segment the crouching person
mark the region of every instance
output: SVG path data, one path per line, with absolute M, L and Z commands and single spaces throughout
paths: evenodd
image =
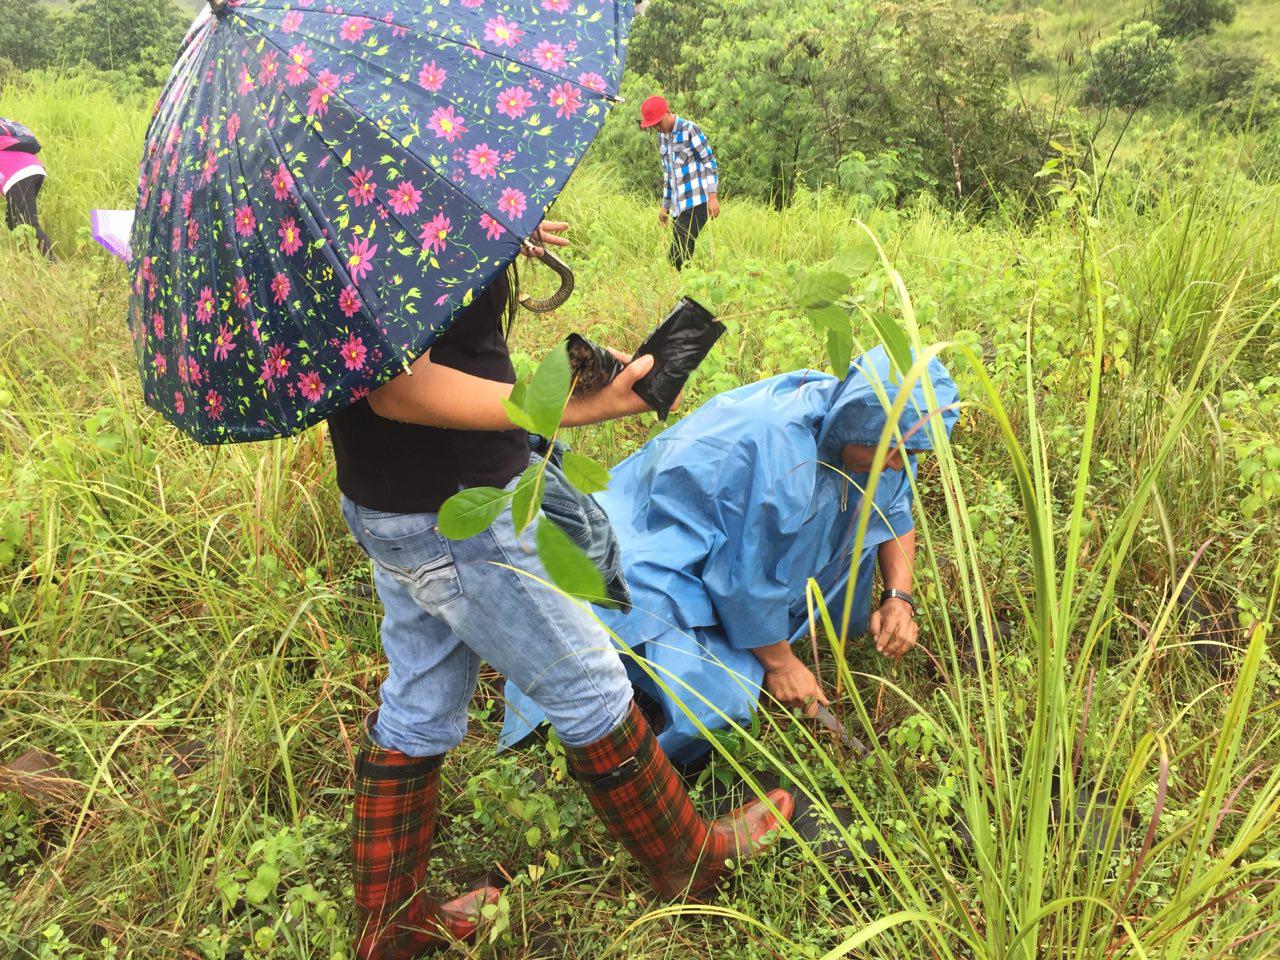
M 827 700 L 815 675 L 794 653 L 791 645 L 809 632 L 807 585 L 814 578 L 837 618 L 851 577 L 854 591 L 850 638 L 870 633 L 880 654 L 897 659 L 915 646 L 913 479 L 918 453 L 932 448 L 930 418 L 948 435 L 958 416 L 958 393 L 946 369 L 936 359 L 926 367 L 937 405 L 930 404 L 921 382 L 906 402 L 870 505 L 869 524 L 859 552 L 854 553 L 858 521 L 869 484 L 874 453 L 901 387 L 882 348 L 855 359 L 845 379 L 810 370 L 781 375 L 718 396 L 658 436 L 612 471 L 610 487 L 598 497 L 621 541 L 623 568 L 633 594 L 634 612 L 627 616 L 601 610 L 601 618 L 635 656 L 626 658 L 632 682 L 655 707 L 660 747 L 678 763 L 693 764 L 710 748 L 704 732 L 748 721 L 764 690 L 785 705 L 813 712 Z M 512 677 L 502 743 L 508 746 L 524 738 L 544 716 Z M 874 595 L 877 564 L 883 589 Z
M 503 327 L 514 311 L 513 285 L 501 276 L 466 308 L 413 369 L 329 420 L 344 515 L 354 538 L 373 561 L 375 588 L 384 608 L 381 635 L 389 666 L 379 709 L 369 717 L 357 762 L 352 846 L 360 960 L 409 960 L 450 940 L 473 937 L 481 908 L 498 900 L 499 890 L 487 886 L 440 903 L 428 874 L 444 756 L 462 741 L 481 663 L 487 661 L 521 687 L 555 727 L 567 750 L 571 770 L 609 831 L 642 864 L 660 897 L 705 896 L 726 871 L 726 861 L 752 858 L 793 807 L 791 796 L 780 790 L 713 823 L 700 817 L 633 699 L 631 681 L 607 634 L 589 613 L 551 587 L 534 545 L 534 525 L 517 535 L 508 512 L 492 528 L 465 541 L 447 541 L 437 527 L 437 512 L 448 497 L 467 486 L 512 487 L 529 462 L 528 436 L 511 424 L 501 405 L 515 379 Z M 640 413 L 645 407 L 630 388 L 653 364 L 645 358 L 627 368 L 610 387 L 570 403 L 565 423 L 579 425 Z

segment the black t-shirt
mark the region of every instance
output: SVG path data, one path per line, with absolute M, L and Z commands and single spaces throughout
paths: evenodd
M 528 435 L 521 429 L 497 432 L 465 431 L 408 424 L 380 417 L 364 399 L 327 418 L 335 454 L 338 486 L 350 500 L 368 509 L 399 513 L 437 513 L 443 502 L 463 487 L 485 486 L 504 487 L 525 469 L 529 461 Z M 515 383 L 515 373 L 500 323 L 506 299 L 506 284 L 500 280 L 474 299 L 431 348 L 431 362 L 494 381 Z

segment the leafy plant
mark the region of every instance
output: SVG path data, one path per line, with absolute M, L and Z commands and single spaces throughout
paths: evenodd
M 713 0 L 693 6 L 673 0 L 653 0 L 638 22 L 631 52 L 632 65 L 654 79 L 634 95 L 665 91 L 676 109 L 699 120 L 727 171 L 726 188 L 781 205 L 792 202 L 801 188 L 840 184 L 880 199 L 928 190 L 953 200 L 989 199 L 993 190 L 1028 188 L 1042 160 L 1044 138 L 1037 110 L 1009 105 L 1007 92 L 1014 70 L 1030 55 L 1030 26 L 1016 18 L 1001 18 L 959 0 L 908 0 L 890 5 L 859 2 L 834 5 L 821 0 L 759 4 L 745 0 Z M 627 173 L 628 182 L 656 177 L 654 160 L 644 160 L 632 112 L 623 110 L 607 123 L 597 155 L 629 170 L 639 161 L 642 174 Z
M 1237 7 L 1236 0 L 1157 0 L 1152 18 L 1166 36 L 1185 38 L 1209 32 L 1219 25 L 1228 25 L 1234 21 Z
M 1178 64 L 1177 53 L 1170 40 L 1162 39 L 1160 27 L 1149 21 L 1139 21 L 1127 25 L 1117 34 L 1099 41 L 1090 51 L 1090 66 L 1085 80 L 1084 95 L 1086 101 L 1107 106 L 1135 107 L 1144 105 L 1168 91 L 1177 74 Z
M 467 488 L 450 498 L 439 511 L 440 532 L 452 539 L 466 539 L 488 529 L 498 518 L 509 503 L 517 535 L 521 533 L 537 518 L 536 546 L 540 558 L 554 584 L 568 594 L 596 602 L 607 602 L 603 575 L 582 549 L 551 521 L 539 515 L 545 489 L 546 458 L 536 457 L 509 492 L 490 487 Z M 573 386 L 567 349 L 561 344 L 551 350 L 528 381 L 518 384 L 510 399 L 504 400 L 504 408 L 514 425 L 546 438 L 554 448 Z M 607 487 L 608 471 L 588 458 L 570 451 L 565 456 L 564 474 L 575 487 L 587 494 L 599 492 Z

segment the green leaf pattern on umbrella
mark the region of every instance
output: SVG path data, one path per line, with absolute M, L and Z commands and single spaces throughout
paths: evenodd
M 208 443 L 264 439 L 299 432 L 401 372 L 512 259 L 563 186 L 598 131 L 621 75 L 632 4 L 613 0 L 357 0 L 343 4 L 301 0 L 232 0 L 223 13 L 196 21 L 158 105 L 145 148 L 134 236 L 134 278 L 129 318 L 147 402 L 196 439 Z

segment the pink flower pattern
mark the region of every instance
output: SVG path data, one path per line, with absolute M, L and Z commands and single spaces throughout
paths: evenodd
M 562 118 L 571 117 L 582 106 L 581 95 L 581 89 L 577 86 L 566 82 L 555 87 L 550 91 L 549 98 L 550 105 L 555 108 L 557 117 Z
M 513 220 L 519 220 L 524 214 L 527 204 L 527 198 L 523 191 L 516 188 L 505 188 L 502 193 L 498 204 L 499 210 Z
M 452 105 L 438 108 L 433 112 L 428 125 L 435 133 L 437 137 L 451 143 L 461 138 L 468 128 L 463 122 L 463 118 L 457 115 Z
M 527 90 L 519 86 L 505 89 L 498 94 L 497 101 L 497 110 L 504 115 L 514 119 L 522 117 L 533 104 L 533 97 Z
M 280 249 L 285 254 L 291 256 L 297 253 L 302 247 L 302 241 L 301 232 L 297 225 L 295 218 L 290 217 L 282 221 L 277 232 L 280 238 Z
M 488 240 L 497 240 L 505 233 L 505 229 L 500 223 L 487 213 L 481 215 L 479 222 L 481 228 L 485 233 Z
M 348 195 L 357 207 L 373 203 L 376 197 L 376 187 L 373 182 L 371 173 L 366 167 L 362 167 L 349 177 L 351 185 Z
M 359 282 L 373 270 L 374 262 L 378 249 L 377 245 L 371 244 L 367 238 L 357 238 L 348 245 L 347 269 L 353 281 Z
M 183 59 L 144 148 L 137 201 L 150 243 L 135 263 L 130 292 L 130 323 L 147 402 L 206 443 L 293 434 L 393 376 L 402 359 L 427 349 L 458 308 L 510 260 L 582 157 L 607 113 L 602 95 L 617 91 L 622 52 L 615 18 L 599 16 L 598 0 L 428 0 L 408 5 L 376 0 L 360 5 L 337 0 L 233 0 L 231 17 L 196 25 L 187 45 L 207 50 Z M 241 30 L 253 24 L 248 46 L 209 44 L 214 29 Z M 408 80 L 374 89 L 374 76 Z M 217 98 L 197 95 L 210 87 L 226 92 Z
M 314 61 L 314 56 L 305 43 L 298 43 L 291 48 L 288 55 L 288 65 L 285 76 L 288 86 L 296 86 L 302 83 L 307 76 L 309 67 Z
M 440 212 L 430 221 L 423 226 L 420 236 L 423 252 L 429 250 L 435 253 L 440 253 L 445 250 L 450 229 L 452 225 L 450 219 Z
M 483 180 L 497 176 L 499 155 L 486 143 L 482 143 L 468 151 L 466 155 L 469 173 Z
M 345 345 L 340 349 L 346 370 L 358 370 L 363 368 L 368 351 L 361 338 L 351 333 Z
M 485 24 L 484 39 L 489 42 L 501 47 L 510 48 L 517 46 L 524 36 L 524 31 L 515 21 L 509 21 L 505 16 L 495 16 Z
M 355 286 L 347 285 L 339 295 L 338 303 L 340 309 L 347 318 L 355 316 L 362 308 L 362 302 Z
M 388 202 L 392 210 L 400 216 L 411 215 L 417 211 L 422 201 L 422 192 L 407 180 L 403 180 L 388 193 Z
M 234 221 L 236 234 L 243 237 L 251 235 L 256 228 L 256 218 L 252 206 L 247 203 L 236 209 Z
M 447 72 L 436 64 L 436 60 L 423 65 L 418 77 L 419 84 L 425 89 L 432 92 L 440 92 L 447 78 Z

